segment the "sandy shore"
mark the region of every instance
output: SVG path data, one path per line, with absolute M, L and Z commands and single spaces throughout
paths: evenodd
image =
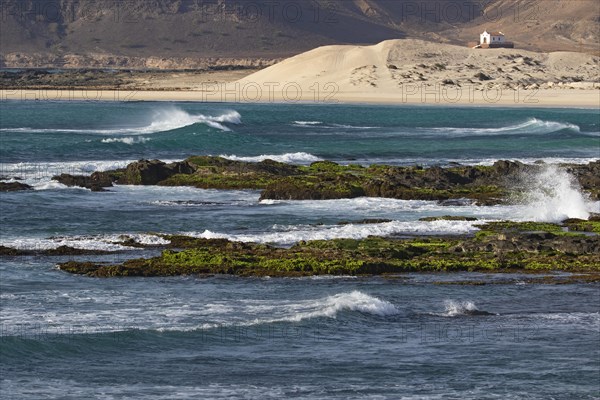
M 216 103 L 220 102 L 235 103 L 267 103 L 352 104 L 411 105 L 442 106 L 483 106 L 561 108 L 600 108 L 600 90 L 556 90 L 548 89 L 511 91 L 507 90 L 499 90 L 479 91 L 464 87 L 463 91 L 412 87 L 404 92 L 380 92 L 376 94 L 369 92 L 339 92 L 323 94 L 315 102 L 315 92 L 311 91 L 300 93 L 295 91 L 293 95 L 280 92 L 262 92 L 246 90 L 234 91 L 230 85 L 228 90 L 190 91 L 170 91 L 166 90 L 156 91 L 78 89 L 74 90 L 0 90 L 0 100 L 49 101 L 152 101 L 173 102 L 180 101 Z

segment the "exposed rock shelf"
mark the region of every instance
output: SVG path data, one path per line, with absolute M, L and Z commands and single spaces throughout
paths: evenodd
M 129 164 L 126 168 L 103 172 L 96 172 L 89 176 L 76 176 L 65 174 L 53 177 L 59 182 L 69 186 L 82 186 L 100 192 L 114 183 L 132 185 L 189 186 L 207 189 L 262 189 L 261 199 L 288 200 L 313 200 L 351 198 L 366 196 L 411 200 L 431 200 L 440 201 L 465 198 L 470 199 L 482 205 L 490 205 L 502 203 L 519 190 L 518 183 L 526 175 L 535 173 L 544 168 L 543 164 L 527 165 L 519 162 L 498 161 L 492 166 L 455 166 L 446 168 L 436 167 L 404 167 L 381 165 L 366 167 L 355 165 L 344 166 L 328 161 L 315 162 L 309 166 L 296 166 L 268 160 L 256 163 L 230 160 L 218 157 L 197 156 L 181 162 L 167 163 L 157 160 L 142 160 Z M 567 171 L 576 177 L 582 189 L 587 192 L 592 200 L 600 200 L 600 160 L 586 165 L 566 165 Z
M 58 264 L 61 270 L 71 273 L 99 277 L 132 276 L 167 276 L 197 274 L 224 274 L 246 276 L 374 275 L 419 271 L 424 272 L 457 271 L 510 272 L 566 271 L 591 273 L 598 279 L 600 272 L 600 224 L 596 221 L 570 220 L 564 225 L 507 222 L 482 225 L 482 230 L 473 237 L 448 237 L 405 239 L 382 238 L 374 237 L 360 240 L 342 239 L 323 241 L 300 242 L 289 249 L 271 247 L 267 245 L 232 242 L 224 239 L 203 239 L 181 236 L 166 236 L 179 250 L 164 250 L 160 256 L 147 259 L 135 259 L 115 264 L 74 261 Z

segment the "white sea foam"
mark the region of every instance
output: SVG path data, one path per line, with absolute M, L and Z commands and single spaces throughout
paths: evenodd
M 112 138 L 102 139 L 101 142 L 104 143 L 122 143 L 126 144 L 131 145 L 138 143 L 144 143 L 149 141 L 152 139 L 142 137 L 138 138 L 132 137 L 125 137 L 123 138 Z
M 540 162 L 548 164 L 577 164 L 582 165 L 597 161 L 600 159 L 599 157 L 544 157 L 534 158 L 530 157 L 516 158 L 505 157 L 495 158 L 434 158 L 390 158 L 371 157 L 367 158 L 362 158 L 354 159 L 350 162 L 346 159 L 342 159 L 328 158 L 329 160 L 342 165 L 355 164 L 365 166 L 369 166 L 375 164 L 381 164 L 401 166 L 412 166 L 416 165 L 429 166 L 449 166 L 456 164 L 471 166 L 490 166 L 499 160 L 507 160 L 518 161 L 525 164 L 536 164 Z M 590 155 L 594 153 L 591 149 Z
M 572 326 L 579 326 L 591 329 L 597 333 L 600 328 L 600 312 L 569 312 L 571 313 L 562 312 L 558 313 L 549 313 L 533 314 L 535 319 L 548 321 L 555 326 L 560 324 Z
M 0 163 L 0 175 L 11 177 L 18 177 L 24 180 L 24 183 L 32 185 L 36 189 L 40 190 L 47 189 L 63 189 L 68 187 L 51 181 L 51 177 L 64 173 L 74 175 L 88 175 L 94 172 L 98 172 L 117 169 L 126 167 L 130 163 L 137 160 L 93 160 L 89 161 L 49 162 Z M 163 160 L 167 163 L 181 160 Z
M 540 158 L 526 158 L 512 159 L 512 161 L 518 161 L 524 164 L 532 165 L 541 162 L 548 164 L 574 164 L 585 165 L 599 160 L 598 157 L 542 157 Z M 491 166 L 500 159 L 497 158 L 490 158 L 486 159 L 459 159 L 445 160 L 444 162 L 448 164 L 451 163 L 456 163 L 464 165 L 474 165 Z M 419 163 L 427 164 L 426 160 L 421 160 L 424 162 L 417 162 L 417 160 L 412 164 Z
M 438 201 L 416 200 L 405 200 L 385 198 L 369 197 L 357 197 L 359 198 L 345 199 L 315 200 L 275 200 L 269 199 L 261 200 L 259 204 L 266 205 L 283 205 L 287 204 L 312 210 L 318 210 L 323 211 L 339 209 L 348 209 L 364 211 L 425 211 L 446 210 L 450 209 L 440 205 Z
M 32 186 L 34 190 L 61 190 L 65 189 L 78 190 L 90 190 L 85 188 L 79 187 L 70 187 L 66 185 L 60 183 L 56 181 L 41 181 L 43 182 L 38 182 L 34 184 Z
M 288 230 L 276 230 L 271 232 L 252 234 L 231 234 L 214 232 L 207 230 L 201 233 L 189 232 L 186 235 L 210 239 L 221 238 L 243 242 L 270 243 L 285 245 L 293 244 L 300 241 L 321 240 L 327 240 L 341 238 L 361 239 L 370 236 L 387 236 L 403 234 L 426 234 L 430 235 L 443 234 L 467 234 L 479 230 L 474 225 L 483 221 L 472 222 L 468 221 L 435 221 L 431 222 L 411 221 L 393 221 L 384 223 L 313 226 L 296 226 L 284 227 Z M 274 229 L 283 228 L 275 225 Z
M 189 304 L 186 299 L 161 296 L 145 299 L 142 303 L 132 300 L 131 294 L 120 290 L 97 290 L 92 288 L 63 294 L 53 290 L 31 294 L 27 293 L 11 298 L 2 298 L 6 304 L 3 310 L 3 321 L 12 325 L 39 327 L 40 323 L 57 326 L 85 327 L 85 332 L 90 333 L 96 330 L 103 332 L 126 330 L 130 327 L 162 331 L 192 331 L 203 329 L 248 326 L 277 323 L 296 322 L 318 318 L 337 318 L 344 312 L 360 313 L 367 317 L 388 317 L 400 314 L 400 310 L 393 304 L 385 300 L 360 291 L 347 291 L 324 297 L 295 300 L 277 299 L 232 299 L 203 304 Z M 59 312 L 49 312 L 45 307 L 33 307 L 23 316 L 22 309 L 22 302 L 32 302 L 36 304 L 46 299 L 70 305 Z M 75 303 L 89 303 L 94 302 L 99 307 L 72 310 L 71 306 Z M 123 304 L 132 304 L 128 307 L 122 307 Z
M 377 129 L 380 127 L 374 126 L 357 126 L 345 124 L 333 123 L 327 123 L 320 121 L 293 121 L 293 126 L 306 128 L 310 127 L 314 128 L 327 129 L 334 129 L 338 128 L 347 129 Z
M 44 238 L 21 237 L 13 238 L 8 238 L 0 240 L 0 245 L 21 250 L 35 250 L 39 251 L 55 249 L 62 246 L 66 246 L 78 249 L 92 250 L 111 251 L 138 250 L 137 248 L 118 244 L 121 242 L 131 239 L 138 244 L 149 245 L 166 245 L 171 242 L 158 236 L 149 234 L 136 234 L 119 235 L 115 234 L 99 235 L 71 236 Z
M 312 318 L 323 317 L 335 318 L 341 311 L 354 311 L 383 317 L 396 315 L 400 312 L 394 305 L 384 300 L 369 295 L 359 291 L 353 291 L 330 296 L 326 298 L 311 302 L 309 305 L 312 310 L 297 313 L 281 319 L 283 321 L 299 321 Z
M 427 217 L 451 215 L 457 216 L 474 217 L 484 220 L 499 220 L 510 219 L 523 206 L 513 205 L 491 206 L 476 206 L 469 199 L 455 201 L 451 204 L 442 203 L 435 201 L 413 200 L 405 200 L 382 198 L 361 197 L 352 199 L 318 200 L 261 200 L 260 205 L 264 207 L 273 207 L 275 212 L 285 212 L 289 209 L 308 215 L 331 215 L 339 216 L 342 211 L 348 220 L 361 219 L 352 215 L 364 216 L 362 218 L 377 219 L 387 219 L 410 220 L 414 221 L 422 217 Z
M 470 136 L 474 135 L 479 136 L 488 136 L 518 134 L 544 134 L 556 132 L 564 130 L 568 130 L 579 133 L 582 129 L 577 125 L 569 123 L 551 121 L 547 121 L 536 118 L 531 118 L 522 123 L 500 127 L 492 128 L 467 128 L 445 127 L 423 128 L 418 128 L 418 133 L 428 132 L 432 132 L 438 135 L 447 135 L 459 137 Z
M 311 126 L 323 124 L 323 122 L 319 121 L 294 121 L 294 124 L 302 126 Z
M 359 291 L 353 291 L 338 294 L 319 299 L 294 302 L 279 302 L 275 304 L 271 302 L 250 302 L 244 306 L 232 309 L 247 316 L 261 314 L 255 318 L 235 321 L 221 319 L 217 322 L 205 323 L 200 326 L 176 327 L 168 327 L 160 328 L 161 331 L 173 331 L 221 328 L 229 326 L 247 326 L 285 322 L 299 322 L 305 320 L 317 318 L 336 318 L 342 312 L 349 311 L 381 317 L 387 317 L 400 314 L 400 310 L 390 302 L 378 298 Z
M 244 156 L 228 155 L 220 155 L 220 157 L 236 161 L 256 162 L 260 162 L 268 159 L 273 160 L 279 162 L 291 164 L 309 164 L 313 162 L 322 161 L 323 159 L 308 153 L 304 152 L 298 152 L 294 153 L 288 153 L 277 155 Z
M 231 129 L 223 124 L 241 124 L 241 116 L 236 110 L 229 110 L 215 116 L 200 114 L 191 114 L 173 106 L 155 110 L 153 115 L 149 124 L 135 127 L 103 128 L 105 129 L 87 128 L 31 128 L 27 127 L 15 128 L 1 128 L 0 131 L 32 133 L 76 133 L 89 134 L 112 135 L 117 134 L 142 135 L 170 131 L 196 124 L 203 124 L 222 131 L 230 131 Z
M 373 126 L 357 126 L 345 124 L 331 124 L 331 127 L 328 128 L 335 128 L 354 129 L 377 129 L 381 127 Z
M 134 160 L 94 160 L 90 161 L 51 162 L 34 162 L 12 163 L 0 163 L 0 174 L 10 176 L 18 176 L 24 179 L 38 179 L 63 173 L 78 174 L 88 174 L 99 171 L 103 171 L 121 168 L 125 167 Z
M 143 129 L 143 133 L 163 132 L 178 129 L 187 126 L 200 123 L 224 131 L 230 131 L 231 129 L 224 125 L 224 123 L 241 124 L 241 116 L 236 110 L 230 110 L 216 116 L 209 116 L 201 114 L 193 115 L 186 112 L 180 109 L 173 107 L 174 108 L 160 110 L 155 114 L 153 122 L 148 126 Z
M 523 186 L 528 190 L 524 193 L 526 206 L 522 210 L 521 219 L 548 222 L 559 222 L 568 218 L 588 219 L 591 211 L 596 211 L 597 204 L 590 201 L 583 194 L 576 179 L 565 170 L 555 165 L 549 165 L 542 168 L 540 172 L 523 177 Z
M 462 301 L 446 300 L 445 302 L 444 300 L 445 312 L 440 315 L 447 316 L 453 316 L 464 315 L 475 312 L 475 311 L 479 311 L 475 304 L 471 301 Z

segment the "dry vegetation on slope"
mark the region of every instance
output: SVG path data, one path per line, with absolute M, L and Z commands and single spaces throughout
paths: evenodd
M 517 49 L 477 50 L 445 44 L 437 44 L 418 40 L 407 39 L 386 41 L 374 46 L 325 46 L 296 56 L 244 78 L 240 84 L 256 83 L 266 86 L 267 82 L 280 82 L 282 86 L 288 82 L 300 85 L 306 91 L 318 81 L 323 86 L 328 82 L 335 82 L 341 93 L 369 92 L 378 93 L 399 91 L 403 85 L 458 87 L 468 87 L 475 90 L 490 89 L 537 89 L 541 88 L 590 89 L 600 88 L 599 58 L 593 55 L 567 52 L 539 53 Z
M 0 67 L 41 67 L 46 66 L 156 68 L 204 68 L 208 65 L 235 66 L 268 66 L 270 60 L 283 58 L 324 45 L 337 44 L 371 44 L 393 38 L 416 38 L 430 41 L 462 45 L 476 39 L 478 33 L 484 29 L 502 30 L 522 49 L 551 51 L 562 50 L 597 52 L 599 39 L 600 5 L 593 0 L 497 0 L 485 2 L 476 1 L 426 0 L 280 0 L 276 2 L 261 0 L 250 2 L 243 0 L 163 0 L 156 2 L 133 0 L 118 2 L 111 0 L 4 0 L 2 4 L 2 23 L 0 27 Z

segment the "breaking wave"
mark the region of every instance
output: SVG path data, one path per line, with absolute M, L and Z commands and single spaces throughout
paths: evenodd
M 286 227 L 274 226 L 275 231 L 265 233 L 249 234 L 230 234 L 214 232 L 207 230 L 201 233 L 189 232 L 184 234 L 191 236 L 209 239 L 227 239 L 234 241 L 260 243 L 272 243 L 282 245 L 291 245 L 300 241 L 327 240 L 341 238 L 360 239 L 372 236 L 388 236 L 404 234 L 418 235 L 425 234 L 432 235 L 441 234 L 465 234 L 472 233 L 478 230 L 475 226 L 478 222 L 480 225 L 483 221 L 447 221 L 443 220 L 430 222 L 414 221 L 395 221 L 367 224 L 353 224 L 329 226 L 292 226 Z
M 153 121 L 149 126 L 145 128 L 149 133 L 160 132 L 173 130 L 200 123 L 223 131 L 230 131 L 232 130 L 223 124 L 227 123 L 236 124 L 241 124 L 241 116 L 236 110 L 231 110 L 217 116 L 209 116 L 201 114 L 196 115 L 192 115 L 180 109 L 175 108 L 171 109 L 158 111 L 155 116 Z
M 545 134 L 567 130 L 581 134 L 581 129 L 578 125 L 567 123 L 552 121 L 547 121 L 536 118 L 531 118 L 524 122 L 517 124 L 494 128 L 462 128 L 450 127 L 428 128 L 420 128 L 417 130 L 421 132 L 426 131 L 433 132 L 437 135 L 448 135 L 457 137 L 474 136 L 491 136 L 500 135 L 523 134 Z
M 104 251 L 124 251 L 139 250 L 138 248 L 120 244 L 131 240 L 135 243 L 150 246 L 155 246 L 166 245 L 171 242 L 158 236 L 149 234 L 126 234 L 122 235 L 114 234 L 110 235 L 63 236 L 48 238 L 34 238 L 30 237 L 20 238 L 4 239 L 0 241 L 0 245 L 21 250 L 30 250 L 39 251 L 56 249 L 62 246 L 85 250 Z
M 23 182 L 32 185 L 36 190 L 55 189 L 69 188 L 51 180 L 52 177 L 64 173 L 75 175 L 88 175 L 93 173 L 124 168 L 129 164 L 137 160 L 92 160 L 89 161 L 48 162 L 0 163 L 0 174 L 10 178 L 17 177 L 23 180 Z M 167 163 L 181 160 L 163 160 Z
M 463 301 L 446 300 L 444 303 L 445 311 L 440 314 L 435 315 L 447 317 L 466 316 L 481 315 L 479 316 L 488 315 L 498 315 L 485 311 L 479 310 L 475 304 L 471 301 Z
M 138 143 L 143 143 L 147 142 L 151 140 L 150 138 L 141 138 L 129 137 L 125 137 L 123 138 L 112 138 L 102 139 L 101 142 L 104 143 L 122 143 L 126 144 L 131 145 Z
M 547 134 L 566 130 L 584 135 L 597 137 L 599 132 L 581 132 L 581 128 L 575 124 L 564 122 L 552 121 L 548 121 L 536 118 L 530 118 L 523 122 L 500 127 L 484 128 L 446 127 L 420 127 L 407 130 L 400 128 L 394 128 L 394 136 L 426 136 L 430 135 L 434 137 L 445 136 L 459 137 L 478 136 L 515 135 Z M 382 127 L 372 126 L 356 126 L 347 124 L 333 123 L 328 123 L 320 121 L 293 121 L 292 126 L 303 128 L 332 129 L 377 129 Z
M 384 300 L 369 295 L 359 291 L 353 291 L 349 293 L 343 293 L 327 297 L 327 298 L 311 302 L 310 306 L 315 310 L 302 312 L 282 320 L 291 321 L 298 321 L 309 318 L 322 317 L 326 317 L 335 318 L 339 312 L 346 311 L 353 311 L 382 317 L 395 315 L 400 312 L 394 305 Z
M 268 159 L 273 160 L 279 162 L 291 164 L 307 164 L 318 161 L 322 161 L 323 159 L 308 153 L 302 152 L 297 152 L 295 153 L 287 153 L 279 155 L 271 155 L 249 156 L 224 155 L 220 155 L 220 157 L 236 161 L 256 162 L 260 162 Z
M 360 313 L 367 317 L 371 316 L 383 318 L 398 315 L 401 311 L 392 303 L 357 290 L 349 292 L 344 292 L 325 297 L 300 300 L 275 300 L 243 299 L 218 301 L 199 307 L 190 307 L 180 302 L 164 303 L 160 298 L 149 301 L 148 307 L 139 308 L 142 323 L 132 323 L 131 308 L 101 309 L 89 309 L 79 312 L 66 312 L 50 316 L 43 310 L 23 314 L 19 309 L 7 308 L 3 314 L 5 323 L 12 322 L 11 326 L 23 326 L 23 330 L 39 328 L 40 321 L 47 323 L 77 327 L 85 323 L 85 333 L 126 331 L 132 328 L 137 331 L 152 330 L 163 332 L 185 332 L 218 328 L 234 327 L 303 321 L 319 318 L 337 318 L 342 313 Z M 115 304 L 125 299 L 109 291 L 98 292 L 91 290 L 65 293 L 71 303 L 86 303 L 92 300 L 101 303 Z M 56 293 L 53 291 L 46 296 L 56 297 Z
M 310 126 L 321 125 L 324 123 L 320 121 L 294 121 L 294 124 L 300 126 Z
M 592 210 L 598 205 L 592 202 L 583 194 L 579 185 L 575 178 L 564 169 L 554 165 L 547 165 L 537 173 L 522 177 L 523 182 L 521 183 L 526 190 L 524 194 L 525 206 L 520 217 L 527 220 L 545 222 L 560 222 L 565 219 L 570 218 L 588 219 Z
M 353 312 L 380 317 L 387 317 L 400 314 L 400 310 L 390 302 L 378 298 L 359 291 L 351 291 L 338 294 L 315 300 L 306 300 L 295 303 L 263 304 L 261 303 L 243 307 L 244 315 L 259 312 L 275 317 L 268 318 L 260 317 L 244 321 L 212 323 L 206 323 L 199 327 L 184 328 L 184 330 L 208 329 L 230 325 L 237 326 L 247 326 L 287 322 L 297 322 L 317 318 L 336 318 L 341 312 Z M 182 330 L 181 328 L 167 328 L 159 330 Z
M 142 135 L 175 130 L 196 124 L 203 124 L 222 131 L 232 131 L 226 124 L 241 124 L 241 116 L 236 110 L 229 110 L 219 115 L 213 116 L 201 114 L 191 114 L 178 108 L 173 107 L 156 110 L 149 124 L 144 126 L 100 129 L 76 128 L 71 129 L 55 128 L 31 128 L 27 127 L 19 128 L 1 128 L 0 131 L 32 133 L 76 133 L 89 134 L 112 135 L 117 134 Z
M 334 129 L 338 128 L 347 129 L 376 129 L 381 128 L 376 126 L 357 126 L 345 124 L 331 123 L 327 123 L 319 121 L 293 121 L 292 126 L 301 127 L 305 128 L 310 127 L 324 129 Z

